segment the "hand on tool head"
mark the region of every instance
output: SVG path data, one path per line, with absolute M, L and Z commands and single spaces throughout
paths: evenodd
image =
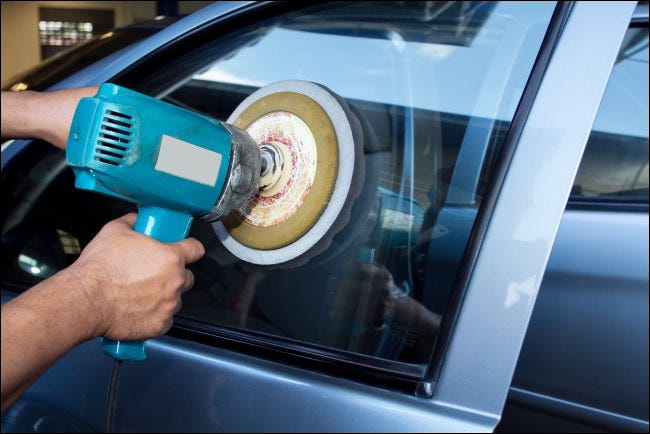
M 137 215 L 129 214 L 106 224 L 94 239 L 87 245 L 76 262 L 67 269 L 79 280 L 95 312 L 96 323 L 93 335 L 106 337 L 116 340 L 144 340 L 163 334 L 171 328 L 173 316 L 181 308 L 181 294 L 193 286 L 194 277 L 185 265 L 201 258 L 204 253 L 204 246 L 192 237 L 176 243 L 162 243 L 132 230 Z
M 59 148 L 65 149 L 68 135 L 77 104 L 82 97 L 94 96 L 98 90 L 98 86 L 67 89 L 49 92 L 38 92 L 32 91 L 14 92 L 6 91 L 2 92 L 0 117 L 1 123 L 2 138 L 34 138 L 47 141 Z

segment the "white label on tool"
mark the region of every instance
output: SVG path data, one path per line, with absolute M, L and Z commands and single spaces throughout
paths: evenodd
M 211 186 L 215 185 L 222 158 L 221 154 L 209 150 L 187 142 L 165 135 L 163 134 L 158 158 L 155 165 L 155 169 L 160 171 L 186 179 Z

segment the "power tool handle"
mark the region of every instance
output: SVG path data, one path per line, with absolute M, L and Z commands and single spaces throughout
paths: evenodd
M 134 230 L 162 242 L 170 243 L 180 241 L 187 237 L 193 218 L 190 214 L 159 207 L 146 205 L 140 205 L 137 219 L 134 226 Z
M 162 242 L 177 242 L 183 240 L 188 234 L 193 218 L 190 214 L 180 212 L 160 207 L 145 205 L 140 205 L 138 215 L 134 226 L 134 230 Z M 116 359 L 124 360 L 139 361 L 143 360 L 147 358 L 145 350 L 145 341 L 117 341 L 106 338 L 102 338 L 102 344 L 104 353 Z

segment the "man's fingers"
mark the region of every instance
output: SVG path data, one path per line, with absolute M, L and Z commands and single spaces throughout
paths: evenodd
M 185 273 L 185 280 L 184 284 L 182 288 L 182 293 L 186 292 L 187 291 L 193 287 L 194 283 L 194 276 L 192 272 L 186 268 Z
M 205 254 L 205 250 L 203 244 L 194 238 L 188 238 L 179 242 L 171 244 L 181 254 L 184 259 L 186 264 L 194 262 L 198 260 Z
M 121 222 L 127 225 L 131 228 L 134 226 L 137 217 L 137 213 L 129 213 L 125 215 L 115 220 L 115 221 L 120 222 Z

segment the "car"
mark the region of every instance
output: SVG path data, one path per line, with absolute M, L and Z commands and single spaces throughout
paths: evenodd
M 99 338 L 82 344 L 56 363 L 2 416 L 2 431 L 130 431 L 134 432 L 269 431 L 489 432 L 648 431 L 648 3 L 644 2 L 467 2 L 218 2 L 192 14 L 134 45 L 77 71 L 48 87 L 54 89 L 112 82 L 223 121 L 256 89 L 279 80 L 296 79 L 321 83 L 347 100 L 365 125 L 365 179 L 348 221 L 325 251 L 300 266 L 276 269 L 245 263 L 222 246 L 211 224 L 195 222 L 190 233 L 206 246 L 206 256 L 191 267 L 196 279 L 194 288 L 183 295 L 183 307 L 168 334 L 147 342 L 148 360 L 124 363 L 120 376 L 112 376 L 112 359 L 102 353 Z M 72 262 L 105 222 L 137 208 L 123 201 L 76 189 L 63 152 L 37 141 L 15 140 L 2 145 L 2 295 L 4 303 Z M 107 391 L 111 382 L 118 391 L 107 404 Z

